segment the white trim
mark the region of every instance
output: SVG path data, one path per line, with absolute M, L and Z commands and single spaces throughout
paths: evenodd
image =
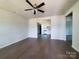
M 77 48 L 73 45 L 72 44 L 72 48 L 76 50 L 78 53 L 79 51 L 79 49 Z
M 61 39 L 52 39 L 50 40 L 56 40 L 65 41 L 67 40 Z
M 27 38 L 18 40 L 18 41 L 13 42 L 8 44 L 1 47 L 0 48 L 1 49 L 11 45 L 24 40 L 28 38 L 27 36 Z

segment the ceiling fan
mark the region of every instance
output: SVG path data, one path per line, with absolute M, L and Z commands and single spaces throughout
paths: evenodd
M 44 11 L 40 9 L 38 9 L 45 5 L 45 3 L 43 2 L 39 5 L 37 7 L 36 3 L 34 7 L 31 2 L 28 0 L 25 1 L 34 9 L 25 9 L 25 11 L 35 10 L 34 11 L 34 16 L 36 13 L 36 11 L 38 11 L 42 13 L 46 12 Z

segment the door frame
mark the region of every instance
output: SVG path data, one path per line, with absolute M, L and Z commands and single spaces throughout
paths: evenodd
M 72 46 L 72 41 L 73 31 L 72 33 L 73 29 L 73 12 L 70 12 L 70 13 L 66 15 L 66 43 L 71 46 Z M 68 35 L 70 38 L 68 38 L 72 40 L 70 41 L 68 40 L 67 35 L 67 17 L 71 17 L 71 35 L 70 36 Z
M 44 20 L 49 19 L 51 21 L 52 20 L 52 16 L 50 17 L 44 17 L 34 18 L 37 19 L 37 23 L 40 23 L 38 21 L 39 19 Z M 51 38 L 51 24 L 50 26 L 50 40 Z M 38 37 L 38 31 L 37 32 L 37 39 Z M 36 29 L 38 30 L 38 28 Z

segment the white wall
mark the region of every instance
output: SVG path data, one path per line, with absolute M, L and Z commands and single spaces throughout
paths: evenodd
M 45 18 L 34 18 L 29 20 L 29 30 L 28 37 L 37 38 L 37 23 L 39 22 L 44 25 L 46 24 L 49 25 L 47 22 L 44 21 L 49 19 L 51 21 L 48 17 Z
M 67 11 L 66 15 L 70 13 L 71 12 L 73 12 L 73 37 L 72 41 L 73 41 L 72 43 L 72 47 L 78 51 L 79 53 L 79 0 L 76 4 Z
M 51 39 L 64 40 L 66 40 L 66 36 L 65 25 L 65 19 L 66 19 L 64 15 L 59 15 L 61 16 L 53 16 L 51 19 Z
M 37 38 L 37 19 L 30 19 L 28 23 L 29 23 L 29 28 L 28 33 L 28 37 Z
M 14 43 L 26 38 L 27 38 L 27 31 L 28 33 L 27 28 L 27 23 L 28 25 L 27 19 L 25 19 L 21 16 L 15 13 L 10 12 L 4 9 L 1 9 L 0 7 L 0 48 L 2 48 Z
M 65 16 L 63 15 L 59 16 L 55 16 L 47 18 L 47 20 L 48 18 L 51 22 L 50 26 L 51 24 L 51 39 L 64 40 L 66 40 L 66 35 L 65 28 L 65 24 L 66 20 L 65 22 Z M 46 18 L 37 18 L 35 19 L 30 19 L 29 22 L 29 37 L 32 37 L 37 38 L 37 22 L 39 22 L 39 20 L 45 20 Z

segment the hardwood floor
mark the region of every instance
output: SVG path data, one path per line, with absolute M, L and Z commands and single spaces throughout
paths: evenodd
M 65 42 L 63 41 L 56 40 L 52 40 L 48 39 L 49 40 L 45 39 L 47 40 L 43 39 L 38 39 L 28 38 L 30 39 L 26 39 L 15 44 L 9 46 L 0 50 L 0 59 L 79 59 L 79 57 L 77 56 L 79 56 L 77 52 L 72 49 L 71 47 L 67 46 Z

